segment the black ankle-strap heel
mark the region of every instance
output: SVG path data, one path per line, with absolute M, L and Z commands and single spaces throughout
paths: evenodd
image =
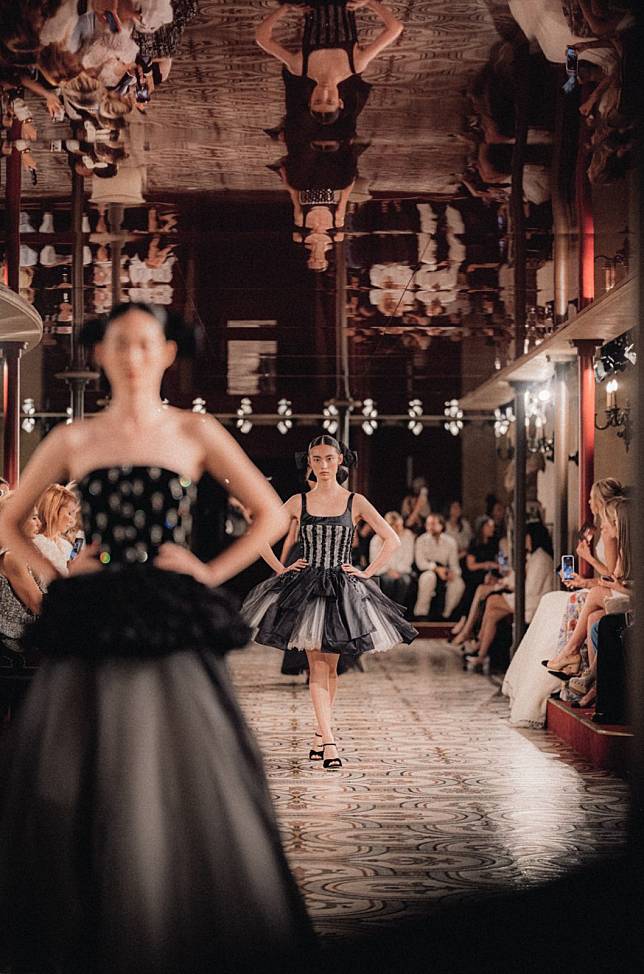
M 338 757 L 327 759 L 323 759 L 323 768 L 326 770 L 336 770 L 342 768 L 342 760 Z M 324 752 L 324 748 L 328 746 L 336 746 L 334 741 L 333 742 L 323 744 L 323 754 Z
M 319 750 L 311 748 L 309 752 L 309 761 L 319 761 L 323 759 L 323 749 Z M 314 737 L 321 737 L 322 735 L 316 732 L 315 731 Z

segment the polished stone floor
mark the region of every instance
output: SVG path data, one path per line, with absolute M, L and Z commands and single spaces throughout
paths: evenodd
M 548 732 L 515 730 L 508 723 L 507 704 L 486 677 L 464 673 L 446 642 L 419 640 L 414 646 L 369 659 L 366 674 L 353 672 L 341 678 L 337 706 L 337 736 L 345 767 L 339 772 L 329 773 L 307 761 L 311 720 L 308 693 L 302 678 L 281 677 L 279 652 L 258 647 L 232 656 L 231 670 L 243 707 L 262 748 L 288 857 L 319 934 L 346 938 L 426 911 L 439 902 L 522 888 L 564 875 L 570 868 L 618 850 L 623 843 L 628 805 L 627 784 L 607 772 L 596 771 Z

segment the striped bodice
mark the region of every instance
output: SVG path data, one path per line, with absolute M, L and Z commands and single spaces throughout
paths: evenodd
M 352 506 L 354 494 L 350 494 L 345 512 L 339 516 L 316 516 L 309 514 L 306 504 L 306 495 L 303 493 L 299 535 L 299 539 L 302 545 L 302 556 L 311 567 L 331 569 L 351 562 L 352 542 L 354 530 L 352 518 Z

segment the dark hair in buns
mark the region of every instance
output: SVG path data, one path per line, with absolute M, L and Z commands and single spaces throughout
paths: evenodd
M 179 354 L 191 354 L 194 350 L 194 335 L 179 315 L 174 312 L 169 311 L 163 306 L 150 304 L 142 302 L 123 302 L 114 306 L 108 315 L 89 320 L 83 326 L 80 333 L 80 343 L 87 347 L 91 347 L 103 341 L 110 324 L 122 317 L 131 311 L 136 310 L 147 314 L 156 319 L 163 329 L 166 340 L 175 342 L 178 347 Z
M 351 449 L 345 444 L 329 434 L 323 434 L 314 438 L 309 444 L 306 452 L 300 452 L 295 454 L 296 465 L 300 471 L 305 470 L 309 463 L 309 453 L 315 446 L 326 445 L 333 447 L 343 456 L 343 464 L 338 468 L 337 475 L 337 479 L 338 483 L 343 483 L 349 478 L 349 470 L 357 465 L 358 457 L 357 453 Z M 317 479 L 313 472 L 309 479 L 314 481 Z

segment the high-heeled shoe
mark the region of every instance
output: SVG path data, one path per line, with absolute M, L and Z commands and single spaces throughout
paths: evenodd
M 573 663 L 562 666 L 561 669 L 553 669 L 546 667 L 549 674 L 567 682 L 571 677 L 575 677 L 579 675 L 580 669 L 579 670 L 580 660 L 579 663 Z
M 558 657 L 554 657 L 550 659 L 541 660 L 541 664 L 550 672 L 557 671 L 565 671 L 569 666 L 574 665 L 579 668 L 581 664 L 581 656 L 578 654 L 568 656 L 559 658 L 557 663 L 553 663 Z
M 323 759 L 323 770 L 337 770 L 342 768 L 342 760 L 338 757 L 334 757 L 336 758 Z M 334 742 L 324 743 L 322 748 L 324 749 L 328 746 L 336 746 Z
M 323 750 L 318 750 L 312 747 L 309 752 L 309 761 L 319 761 L 323 759 Z M 322 739 L 322 735 L 318 732 L 314 732 L 314 737 Z

